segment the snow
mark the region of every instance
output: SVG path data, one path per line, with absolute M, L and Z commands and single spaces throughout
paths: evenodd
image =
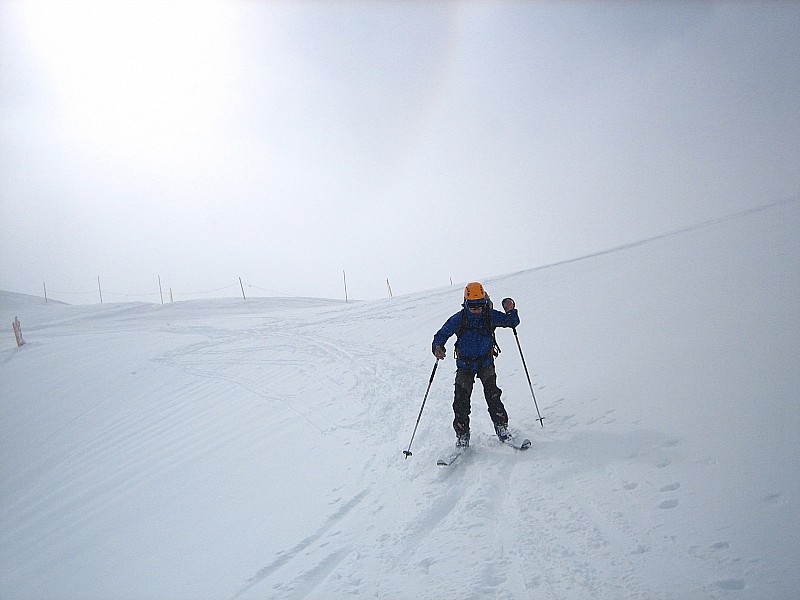
M 451 447 L 452 357 L 439 364 L 412 448 L 413 456 L 404 458 L 434 363 L 429 340 L 460 302 L 460 286 L 368 303 L 302 298 L 256 298 L 157 304 L 65 305 L 10 293 L 0 293 L 0 316 L 9 328 L 0 345 L 0 453 L 0 594 L 4 599 L 387 598 L 485 599 L 787 599 L 800 597 L 800 397 L 800 206 L 791 201 L 575 261 L 483 281 L 493 298 L 515 297 L 520 313 L 519 337 L 545 424 L 540 427 L 513 333 L 499 329 L 498 378 L 514 430 L 533 439 L 533 448 L 521 453 L 494 440 L 478 382 L 473 395 L 473 448 L 452 467 L 436 467 L 436 459 Z M 17 349 L 10 324 L 18 315 L 27 344 Z

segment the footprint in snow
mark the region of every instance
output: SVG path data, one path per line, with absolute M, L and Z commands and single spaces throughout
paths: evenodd
M 719 588 L 727 590 L 741 590 L 745 588 L 745 581 L 740 579 L 728 579 L 726 580 L 717 581 L 716 584 Z
M 680 488 L 681 484 L 677 482 L 660 487 L 659 491 L 663 493 L 664 492 L 674 491 Z
M 717 551 L 721 550 L 728 549 L 730 546 L 729 542 L 725 541 L 721 541 L 715 543 L 710 546 L 711 549 Z
M 666 500 L 662 502 L 658 505 L 658 508 L 663 509 L 672 509 L 678 506 L 679 502 L 677 499 L 669 499 L 671 500 Z

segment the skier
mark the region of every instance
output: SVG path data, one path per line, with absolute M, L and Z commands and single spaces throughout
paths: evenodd
M 437 360 L 443 360 L 446 354 L 445 345 L 450 336 L 456 335 L 455 352 L 457 365 L 453 406 L 454 416 L 453 426 L 457 437 L 456 447 L 469 447 L 470 429 L 471 395 L 476 374 L 481 381 L 489 413 L 499 440 L 504 441 L 510 438 L 508 430 L 508 416 L 501 399 L 502 391 L 497 387 L 494 359 L 499 352 L 494 336 L 494 327 L 516 327 L 520 322 L 513 299 L 506 298 L 501 302 L 505 313 L 493 309 L 489 298 L 480 282 L 468 283 L 465 289 L 462 310 L 450 317 L 433 337 L 432 350 Z

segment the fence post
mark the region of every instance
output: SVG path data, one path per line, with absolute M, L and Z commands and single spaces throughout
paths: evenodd
M 46 288 L 46 284 L 47 283 L 43 282 L 43 286 L 45 302 L 48 303 L 47 292 Z
M 15 335 L 17 346 L 20 347 L 25 344 L 25 342 L 22 335 L 20 322 L 16 316 L 12 326 Z
M 345 299 L 346 303 L 348 302 L 347 285 L 346 279 L 346 275 L 345 270 L 343 270 L 344 290 L 345 295 Z
M 243 286 L 242 280 L 241 277 L 238 277 L 244 301 L 245 300 L 246 300 L 245 292 Z
M 160 295 L 161 303 L 163 306 L 164 302 L 162 287 L 160 276 L 159 274 L 158 276 L 159 291 Z
M 99 274 L 97 278 L 98 284 L 98 288 L 100 300 L 101 305 L 103 302 L 102 291 L 100 281 L 100 277 Z

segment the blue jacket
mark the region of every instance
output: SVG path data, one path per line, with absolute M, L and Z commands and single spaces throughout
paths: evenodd
M 485 317 L 483 313 L 475 315 L 464 308 L 449 318 L 434 336 L 432 346 L 432 350 L 437 346 L 444 347 L 449 338 L 458 332 L 465 314 L 466 323 L 463 331 L 458 334 L 455 346 L 458 368 L 469 368 L 474 372 L 494 363 L 494 357 L 492 351 L 492 337 L 485 325 Z M 513 328 L 520 324 L 520 320 L 516 309 L 512 309 L 508 314 L 495 310 L 489 310 L 490 323 L 492 327 L 506 327 Z

